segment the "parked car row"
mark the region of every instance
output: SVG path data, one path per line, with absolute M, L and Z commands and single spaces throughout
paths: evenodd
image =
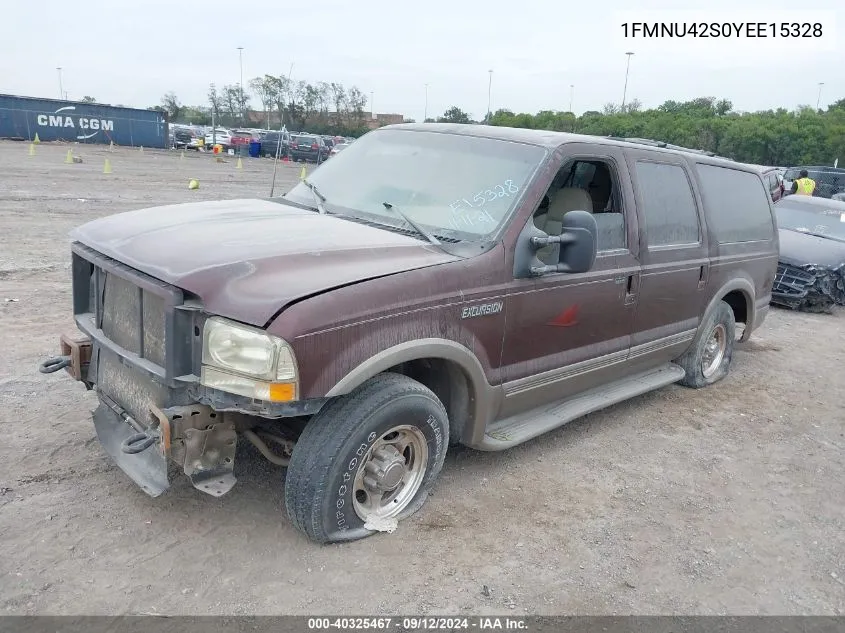
M 246 128 L 232 129 L 221 127 L 214 128 L 176 124 L 170 124 L 170 146 L 176 149 L 193 149 L 210 148 L 214 145 L 220 145 L 224 151 L 232 149 L 241 151 L 255 142 L 261 144 L 257 155 L 274 158 L 287 158 L 298 161 L 322 162 L 346 148 L 354 139 L 338 136 L 322 135 L 305 132 L 292 132 L 285 130 L 250 129 Z

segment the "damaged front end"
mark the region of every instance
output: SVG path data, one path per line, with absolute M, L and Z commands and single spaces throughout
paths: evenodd
M 219 497 L 235 486 L 234 464 L 239 432 L 273 462 L 284 466 L 294 443 L 269 432 L 251 430 L 260 424 L 260 418 L 249 415 L 249 407 L 259 403 L 213 394 L 199 384 L 198 372 L 201 361 L 203 328 L 208 316 L 174 287 L 140 273 L 75 242 L 72 247 L 74 316 L 82 335 L 60 338 L 61 355 L 44 361 L 38 369 L 43 373 L 53 373 L 62 369 L 97 393 L 99 403 L 92 416 L 98 439 L 115 463 L 146 493 L 156 498 L 169 488 L 169 464 L 178 464 L 199 491 Z M 282 445 L 282 457 L 268 450 L 265 439 Z M 292 412 L 279 407 L 270 417 L 292 417 Z
M 814 264 L 800 264 L 793 262 L 779 261 L 772 292 L 772 303 L 787 308 L 809 312 L 830 312 L 835 305 L 845 305 L 845 262 L 833 267 Z

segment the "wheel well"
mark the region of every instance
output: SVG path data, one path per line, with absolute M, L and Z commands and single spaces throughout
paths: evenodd
M 459 443 L 464 429 L 471 416 L 475 401 L 475 397 L 470 380 L 458 363 L 440 358 L 422 358 L 401 363 L 390 368 L 387 371 L 405 375 L 421 383 L 433 391 L 443 404 L 449 417 L 450 439 L 452 444 Z
M 725 302 L 730 306 L 734 314 L 735 322 L 742 323 L 748 324 L 748 301 L 745 294 L 740 290 L 733 290 L 725 295 L 721 300 Z

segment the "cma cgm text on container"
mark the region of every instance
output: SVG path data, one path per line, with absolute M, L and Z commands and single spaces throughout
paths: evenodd
M 163 148 L 167 146 L 168 133 L 166 116 L 163 112 L 68 101 L 43 99 L 10 95 L 0 95 L 0 138 L 34 140 L 36 133 L 41 141 L 59 140 L 89 143 L 106 143 L 113 142 L 118 145 L 153 147 Z

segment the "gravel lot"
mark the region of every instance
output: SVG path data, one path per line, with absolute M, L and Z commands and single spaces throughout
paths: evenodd
M 449 455 L 440 483 L 425 508 L 395 532 L 340 546 L 316 546 L 291 528 L 283 509 L 283 473 L 245 447 L 238 461 L 239 484 L 220 500 L 198 493 L 183 477 L 160 499 L 150 499 L 118 470 L 99 448 L 89 417 L 95 398 L 65 375 L 42 376 L 36 363 L 56 352 L 59 333 L 75 331 L 71 317 L 68 230 L 95 217 L 148 206 L 201 199 L 267 196 L 273 161 L 248 158 L 240 171 L 232 158 L 219 165 L 209 155 L 75 146 L 82 164 L 63 164 L 68 146 L 39 145 L 31 158 L 26 144 L 0 141 L 0 612 L 12 614 L 323 614 L 327 613 L 504 614 L 845 614 L 845 412 L 845 316 L 772 312 L 762 329 L 735 353 L 731 376 L 712 388 L 696 391 L 673 386 L 588 417 L 502 455 L 456 450 Z M 299 166 L 280 165 L 278 182 L 284 191 L 299 177 Z M 198 192 L 186 188 L 190 177 L 201 180 Z M 102 174 L 105 157 L 110 159 L 113 174 Z

